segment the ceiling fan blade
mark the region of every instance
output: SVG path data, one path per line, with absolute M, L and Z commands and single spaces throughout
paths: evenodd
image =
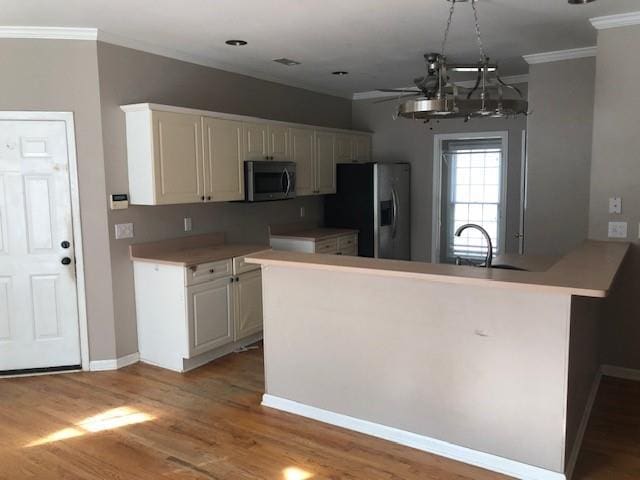
M 378 91 L 388 93 L 409 93 L 418 94 L 422 92 L 418 90 L 402 89 L 378 89 L 375 91 Z
M 372 102 L 375 104 L 384 103 L 394 101 L 398 101 L 402 99 L 420 96 L 423 93 L 419 92 L 415 92 L 417 93 L 390 97 Z

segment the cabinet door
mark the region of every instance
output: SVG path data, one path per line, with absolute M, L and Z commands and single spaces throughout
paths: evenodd
M 353 137 L 351 135 L 341 134 L 337 134 L 335 141 L 336 159 L 336 163 L 352 163 L 354 159 Z
M 335 134 L 328 132 L 316 131 L 316 189 L 319 194 L 329 194 L 336 193 L 336 172 L 335 149 Z
M 268 125 L 265 123 L 243 123 L 243 142 L 244 148 L 243 150 L 244 156 L 243 160 L 266 160 L 268 155 Z
M 289 128 L 284 126 L 270 126 L 269 129 L 268 156 L 272 157 L 271 160 L 280 161 L 288 161 L 290 157 L 289 152 Z
M 236 312 L 235 339 L 239 340 L 262 330 L 263 324 L 262 291 L 261 270 L 256 270 L 239 276 L 238 280 L 235 284 L 236 294 Z
M 358 135 L 353 137 L 354 159 L 357 162 L 362 163 L 371 162 L 371 137 L 364 135 Z
M 188 305 L 189 351 L 190 357 L 198 355 L 232 342 L 234 338 L 234 302 L 232 277 L 226 277 L 221 279 L 201 284 L 187 288 Z
M 204 186 L 202 154 L 202 138 L 201 121 L 200 116 L 166 112 L 153 112 L 152 117 L 153 123 L 154 153 L 155 199 L 157 204 L 172 204 L 201 202 L 204 195 Z
M 242 152 L 242 122 L 204 117 L 202 121 L 204 137 L 205 181 L 205 194 L 207 201 L 231 201 L 244 199 L 244 182 Z
M 296 194 L 299 196 L 316 194 L 315 181 L 314 154 L 314 141 L 315 133 L 313 129 L 291 129 L 291 147 L 292 159 L 296 164 Z

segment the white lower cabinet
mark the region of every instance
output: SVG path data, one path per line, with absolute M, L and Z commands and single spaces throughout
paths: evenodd
M 234 298 L 233 277 L 228 277 L 187 288 L 189 343 L 189 357 L 195 356 L 234 341 Z
M 235 319 L 235 339 L 238 340 L 259 332 L 262 330 L 263 317 L 262 302 L 262 282 L 260 269 L 239 275 L 236 280 L 235 287 L 236 312 Z
M 180 372 L 194 368 L 260 339 L 262 330 L 262 290 L 261 271 L 257 265 L 248 264 L 239 258 L 200 265 L 192 268 L 134 260 L 135 289 L 139 352 L 141 361 Z

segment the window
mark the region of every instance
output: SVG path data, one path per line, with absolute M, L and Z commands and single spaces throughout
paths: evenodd
M 468 223 L 480 225 L 487 231 L 492 241 L 495 254 L 503 250 L 504 175 L 503 148 L 503 137 L 491 138 L 455 139 L 442 141 L 442 168 L 441 215 L 442 223 L 440 261 L 449 263 L 460 257 L 474 261 L 483 259 L 486 254 L 486 241 L 477 229 L 467 229 L 459 238 L 453 234 L 461 226 Z

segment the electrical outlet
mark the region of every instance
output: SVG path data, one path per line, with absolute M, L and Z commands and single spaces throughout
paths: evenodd
M 301 218 L 305 217 L 305 207 L 303 206 L 301 207 L 300 208 L 300 216 Z
M 627 238 L 628 230 L 628 226 L 627 222 L 608 222 L 608 238 Z
M 620 214 L 621 212 L 621 198 L 619 197 L 611 197 L 613 198 L 609 198 L 609 213 L 612 214 Z
M 115 224 L 115 239 L 125 239 L 134 237 L 134 227 L 133 223 L 128 223 L 124 224 Z
M 192 231 L 192 218 L 190 217 L 185 217 L 184 220 L 184 230 L 185 232 L 189 232 Z

